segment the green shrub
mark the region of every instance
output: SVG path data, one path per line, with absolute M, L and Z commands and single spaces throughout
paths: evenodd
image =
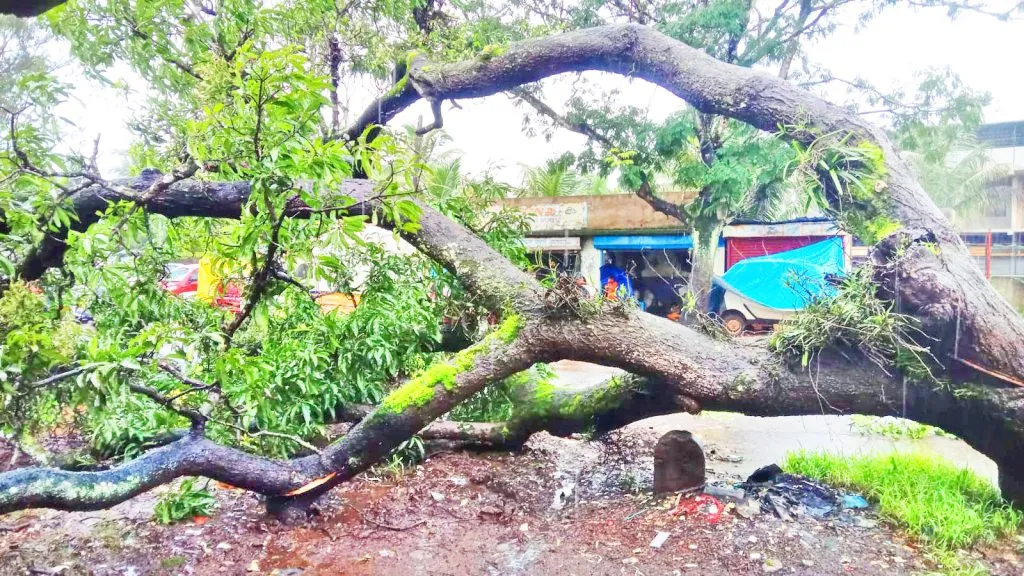
M 154 517 L 157 522 L 163 524 L 170 524 L 198 516 L 209 516 L 216 505 L 216 501 L 213 494 L 205 488 L 196 487 L 196 478 L 190 478 L 183 481 L 177 489 L 168 493 L 161 498 L 154 508 Z
M 781 323 L 770 339 L 769 347 L 784 358 L 792 360 L 799 359 L 803 367 L 811 367 L 813 358 L 824 348 L 836 346 L 842 348 L 860 351 L 870 360 L 884 369 L 898 368 L 911 379 L 923 381 L 936 381 L 931 370 L 934 360 L 928 350 L 916 341 L 928 339 L 917 327 L 917 322 L 914 318 L 894 312 L 892 303 L 878 298 L 872 276 L 872 266 L 863 266 L 854 270 L 842 279 L 835 294 L 829 297 L 814 299 L 799 313 Z

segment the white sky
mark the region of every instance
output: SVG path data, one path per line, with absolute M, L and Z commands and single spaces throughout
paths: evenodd
M 992 104 L 985 110 L 987 122 L 1024 120 L 1024 21 L 1001 22 L 987 16 L 965 13 L 951 21 L 942 9 L 924 10 L 894 6 L 856 32 L 852 23 L 810 46 L 811 60 L 847 80 L 861 77 L 881 87 L 913 86 L 915 72 L 930 68 L 952 68 L 971 88 L 992 93 Z M 579 151 L 584 138 L 560 129 L 549 143 L 542 137 L 526 137 L 521 129 L 524 107 L 515 107 L 505 95 L 497 95 L 485 99 L 460 102 L 461 110 L 445 108 L 445 129 L 463 155 L 463 166 L 469 173 L 479 173 L 490 168 L 500 179 L 519 185 L 522 175 L 522 165 L 536 165 L 565 151 Z M 96 135 L 101 134 L 100 169 L 108 176 L 118 176 L 124 165 L 124 155 L 132 137 L 125 127 L 134 106 L 143 102 L 143 94 L 125 94 L 75 77 L 74 99 L 59 112 L 64 116 L 75 120 L 78 130 L 68 138 L 68 146 L 88 152 Z M 640 80 L 631 81 L 605 74 L 591 74 L 594 83 L 605 89 L 618 88 L 635 106 L 646 107 L 651 118 L 659 119 L 678 109 L 682 102 L 662 89 Z M 357 113 L 376 91 L 374 86 L 359 86 L 350 88 L 352 110 Z M 561 103 L 567 88 L 568 79 L 555 79 L 548 85 L 546 96 L 553 106 Z M 392 124 L 414 123 L 420 114 L 429 122 L 430 112 L 424 101 L 399 116 Z M 843 101 L 845 90 L 838 89 L 828 94 L 833 101 Z M 111 76 L 129 75 L 125 69 L 114 71 Z

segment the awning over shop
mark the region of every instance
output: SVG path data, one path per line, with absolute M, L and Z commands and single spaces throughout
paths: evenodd
M 627 251 L 658 250 L 674 250 L 689 249 L 693 247 L 692 237 L 688 235 L 608 235 L 594 237 L 594 248 L 602 250 Z

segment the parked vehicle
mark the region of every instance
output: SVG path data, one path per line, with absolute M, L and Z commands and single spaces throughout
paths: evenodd
M 172 294 L 188 297 L 194 297 L 198 289 L 199 277 L 199 263 L 184 263 L 172 263 L 167 266 L 167 275 L 165 279 L 160 282 L 160 286 Z
M 167 265 L 167 277 L 160 282 L 160 286 L 172 294 L 184 297 L 197 297 L 213 305 L 235 313 L 241 309 L 243 302 L 243 288 L 235 282 L 225 282 L 213 272 L 212 260 L 205 258 L 198 262 L 178 262 Z
M 708 301 L 709 313 L 718 317 L 726 331 L 732 335 L 738 335 L 749 329 L 765 329 L 803 309 L 812 299 L 834 293 L 834 286 L 830 279 L 843 273 L 845 269 L 842 238 L 836 237 L 799 248 L 766 256 L 749 258 L 739 261 L 720 277 L 714 278 Z

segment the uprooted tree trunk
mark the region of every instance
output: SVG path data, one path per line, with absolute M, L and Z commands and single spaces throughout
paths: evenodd
M 265 459 L 210 442 L 198 431 L 114 469 L 101 472 L 72 472 L 35 468 L 0 474 L 0 513 L 30 507 L 84 509 L 108 507 L 180 475 L 201 475 L 266 495 L 270 510 L 286 513 L 302 509 L 334 485 L 361 472 L 418 431 L 485 386 L 541 363 L 570 358 L 613 366 L 652 380 L 659 406 L 693 411 L 703 407 L 763 415 L 827 413 L 899 414 L 952 431 L 997 462 L 1008 496 L 1020 496 L 1024 471 L 1024 388 L 964 383 L 954 389 L 900 380 L 853 350 L 822 352 L 810 371 L 787 364 L 761 346 L 715 339 L 681 325 L 619 305 L 570 310 L 549 307 L 542 287 L 468 231 L 424 204 L 418 233 L 402 233 L 408 241 L 459 277 L 469 292 L 505 317 L 500 328 L 446 362 L 429 368 L 392 392 L 348 433 L 318 454 L 289 461 Z M 853 116 L 771 76 L 724 64 L 652 30 L 631 25 L 603 27 L 517 43 L 495 57 L 448 65 L 413 61 L 405 86 L 380 99 L 365 116 L 384 122 L 421 97 L 434 100 L 481 97 L 564 71 L 603 70 L 642 77 L 666 87 L 702 111 L 730 116 L 767 130 L 791 125 L 793 137 L 809 143 L 822 134 L 844 133 L 876 143 L 885 152 L 887 211 L 903 228 L 880 244 L 875 257 L 896 262 L 878 279 L 880 294 L 900 299 L 903 311 L 919 317 L 941 360 L 957 357 L 1005 377 L 1024 378 L 1024 323 L 979 273 L 958 237 L 913 178 L 882 132 Z M 239 217 L 249 192 L 247 183 L 212 184 L 185 179 L 145 198 L 143 210 L 168 215 Z M 528 420 L 535 426 L 557 425 L 558 417 L 610 405 L 597 401 L 588 408 L 578 399 L 547 403 L 540 385 L 541 415 Z M 96 186 L 76 196 L 80 230 L 95 221 L 94 208 L 125 194 Z M 357 200 L 347 212 L 366 215 L 381 205 L 367 183 L 351 182 L 342 193 Z M 46 239 L 24 271 L 58 265 L 63 248 L 59 234 Z M 636 400 L 637 394 L 612 388 L 590 391 L 590 398 Z M 309 216 L 310 209 L 297 199 L 287 209 L 292 217 Z M 479 433 L 515 435 L 509 423 Z M 138 191 L 149 186 L 144 177 L 130 184 Z

